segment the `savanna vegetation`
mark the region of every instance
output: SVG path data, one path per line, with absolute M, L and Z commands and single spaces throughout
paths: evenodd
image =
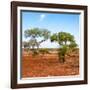
M 36 28 L 31 28 L 33 29 L 29 29 L 24 32 L 25 39 L 26 38 L 28 38 L 28 41 L 21 42 L 23 43 L 23 50 L 22 55 L 23 53 L 22 57 L 23 55 L 22 61 L 23 59 L 22 64 L 22 76 L 25 77 L 36 77 L 51 76 L 74 75 L 80 74 L 79 73 L 79 50 L 76 43 L 75 39 L 73 35 L 67 32 L 59 32 L 52 34 L 51 33 L 48 29 Z M 51 43 L 55 42 L 57 42 L 55 43 L 59 45 L 59 48 L 40 48 L 40 45 L 44 42 L 48 40 L 49 38 L 51 42 Z M 38 39 L 39 38 L 41 39 Z

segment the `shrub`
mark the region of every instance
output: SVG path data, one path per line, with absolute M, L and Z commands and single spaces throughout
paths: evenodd
M 49 52 L 50 51 L 46 48 L 43 48 L 38 51 L 42 54 L 48 54 Z

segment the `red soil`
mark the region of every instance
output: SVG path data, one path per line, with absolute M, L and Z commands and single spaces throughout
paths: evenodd
M 55 76 L 63 76 L 74 75 L 78 75 L 79 73 L 79 55 L 66 56 L 66 58 L 65 56 L 66 60 L 64 64 L 62 63 L 60 63 L 59 59 L 57 54 L 52 54 L 54 53 L 50 54 L 38 55 L 34 56 L 30 54 L 28 54 L 24 52 L 22 58 L 22 77 L 40 77 Z

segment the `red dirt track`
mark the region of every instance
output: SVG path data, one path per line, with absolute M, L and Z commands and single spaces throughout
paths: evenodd
M 48 54 L 40 55 L 41 54 L 34 56 L 30 54 L 25 53 L 27 52 L 23 52 L 22 57 L 22 75 L 23 79 L 25 77 L 40 77 L 55 76 L 65 76 L 74 75 L 78 75 L 79 73 L 79 55 L 66 56 L 66 58 L 65 56 L 66 62 L 64 64 L 59 62 L 59 59 L 57 54 L 53 54 L 52 52 L 52 54 Z

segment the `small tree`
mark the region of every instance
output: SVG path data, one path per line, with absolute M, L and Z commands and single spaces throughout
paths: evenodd
M 74 39 L 74 36 L 69 33 L 65 32 L 60 32 L 55 34 L 54 34 L 49 38 L 51 38 L 51 42 L 57 42 L 60 46 L 58 53 L 59 55 L 59 61 L 60 59 L 62 63 L 63 62 L 64 64 L 65 60 L 65 56 L 67 52 L 67 51 L 71 50 L 77 46 L 77 45 Z
M 36 52 L 35 49 L 36 46 L 38 51 L 40 44 L 47 40 L 50 36 L 50 32 L 46 29 L 34 28 L 31 29 L 29 29 L 24 32 L 26 38 L 30 38 L 29 39 L 28 43 L 29 41 L 29 48 L 32 48 L 34 52 Z M 38 38 L 41 38 L 41 41 L 38 41 Z

